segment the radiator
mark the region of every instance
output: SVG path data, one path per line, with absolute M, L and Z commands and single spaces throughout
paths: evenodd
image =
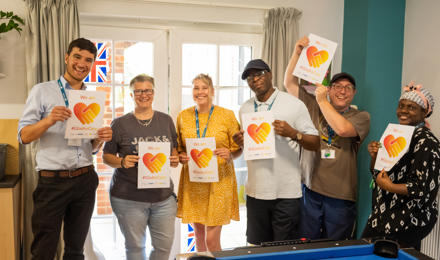
M 437 260 L 439 260 L 440 258 L 440 222 L 438 219 L 437 222 L 430 234 L 422 240 L 421 248 L 421 252 Z M 439 191 L 437 198 L 440 204 L 440 193 Z M 440 207 L 440 205 L 437 206 Z

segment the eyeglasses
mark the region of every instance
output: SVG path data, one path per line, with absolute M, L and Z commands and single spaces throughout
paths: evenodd
M 133 90 L 133 93 L 137 96 L 139 96 L 143 94 L 150 95 L 152 95 L 154 93 L 154 89 L 137 89 Z
M 250 82 L 254 80 L 256 79 L 254 78 L 258 78 L 259 79 L 265 75 L 268 71 L 264 70 L 260 71 L 258 71 L 251 74 L 246 78 L 248 82 Z
M 345 91 L 350 92 L 354 90 L 354 86 L 349 84 L 349 85 L 332 84 L 331 87 L 337 91 L 340 91 L 344 89 Z

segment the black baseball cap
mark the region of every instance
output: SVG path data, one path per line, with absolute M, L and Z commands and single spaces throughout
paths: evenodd
M 252 69 L 261 70 L 265 70 L 269 72 L 271 71 L 268 65 L 261 59 L 256 59 L 249 61 L 244 70 L 241 77 L 244 81 L 249 75 L 249 71 Z
M 335 74 L 332 78 L 330 82 L 330 85 L 341 80 L 348 80 L 356 89 L 356 86 L 355 79 L 349 74 L 345 72 L 340 72 L 342 73 Z

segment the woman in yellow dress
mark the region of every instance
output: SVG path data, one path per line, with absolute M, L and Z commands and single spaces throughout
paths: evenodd
M 212 102 L 214 94 L 214 90 L 211 78 L 205 74 L 199 74 L 193 81 L 193 98 L 196 105 L 180 112 L 177 119 L 178 148 L 180 161 L 183 165 L 179 184 L 177 217 L 181 218 L 183 223 L 193 223 L 194 227 L 197 251 L 217 251 L 221 250 L 220 238 L 222 226 L 230 223 L 230 219 L 239 221 L 237 186 L 233 160 L 241 155 L 241 149 L 232 139 L 233 134 L 239 131 L 239 125 L 232 111 L 218 106 L 214 106 Z M 186 138 L 201 138 L 204 137 L 215 137 L 216 145 L 214 152 L 218 159 L 218 169 L 219 181 L 210 183 L 202 182 L 190 182 L 188 164 L 189 158 L 186 153 Z

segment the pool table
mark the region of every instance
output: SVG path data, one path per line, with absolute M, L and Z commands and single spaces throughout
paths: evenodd
M 390 259 L 373 254 L 374 245 L 364 240 L 347 240 L 343 241 L 305 241 L 302 243 L 296 243 L 289 245 L 272 245 L 248 247 L 242 247 L 229 250 L 214 252 L 212 254 L 215 259 L 228 260 L 264 260 L 269 259 L 274 260 L 297 259 L 342 259 L 346 260 L 353 259 L 361 260 L 374 259 Z M 393 259 L 403 259 L 407 260 L 414 259 L 433 259 L 413 249 L 400 249 L 398 253 L 398 257 Z

